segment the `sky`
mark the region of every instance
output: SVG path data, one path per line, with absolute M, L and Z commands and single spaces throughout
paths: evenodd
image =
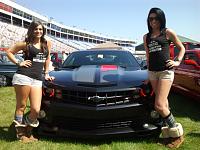
M 136 41 L 139 46 L 143 41 L 143 35 L 148 32 L 147 25 L 147 17 L 149 10 L 153 7 L 157 7 L 161 8 L 164 12 L 166 17 L 166 27 L 174 30 L 177 34 L 200 42 L 200 0 L 33 0 L 13 0 L 17 3 L 31 10 L 41 14 L 48 17 L 48 18 L 52 17 L 57 22 L 63 23 L 64 25 L 77 28 L 96 33 L 117 38 L 123 38 Z

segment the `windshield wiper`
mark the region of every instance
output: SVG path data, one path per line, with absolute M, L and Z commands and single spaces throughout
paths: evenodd
M 82 65 L 72 65 L 70 66 L 65 66 L 62 68 L 70 68 L 73 69 L 78 68 Z

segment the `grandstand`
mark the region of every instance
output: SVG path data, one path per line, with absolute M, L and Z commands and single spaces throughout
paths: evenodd
M 0 39 L 1 39 L 0 43 L 0 47 L 9 47 L 15 43 L 24 40 L 29 25 L 33 20 L 37 20 L 42 21 L 46 29 L 47 33 L 46 39 L 47 38 L 52 41 L 52 51 L 56 52 L 58 51 L 68 53 L 78 50 L 90 49 L 95 47 L 99 44 L 109 42 L 111 42 L 120 46 L 124 49 L 132 52 L 133 54 L 135 51 L 135 46 L 136 42 L 131 40 L 113 37 L 110 37 L 87 31 L 64 25 L 57 22 L 47 17 L 37 13 L 18 4 L 12 1 L 8 0 L 0 0 Z

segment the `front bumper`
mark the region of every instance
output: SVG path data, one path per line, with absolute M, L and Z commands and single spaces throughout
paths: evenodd
M 43 122 L 39 127 L 37 131 L 39 135 L 52 136 L 79 138 L 85 139 L 88 138 L 92 139 L 109 138 L 114 138 L 127 137 L 138 136 L 142 137 L 151 136 L 159 136 L 161 131 L 161 127 L 157 126 L 151 124 L 147 124 L 142 128 L 134 128 L 136 129 L 129 127 L 115 128 L 109 129 L 105 129 L 87 130 L 74 130 L 66 129 L 55 126 L 48 126 L 47 124 L 43 124 Z
M 40 119 L 39 134 L 48 135 L 56 135 L 69 137 L 90 138 L 118 136 L 122 135 L 123 136 L 138 135 L 142 135 L 146 136 L 150 134 L 160 134 L 161 120 L 160 118 L 152 118 L 150 114 L 153 109 L 148 105 L 141 104 L 137 103 L 102 107 L 93 107 L 80 105 L 61 103 L 46 101 L 42 101 L 41 113 L 43 111 L 43 118 Z

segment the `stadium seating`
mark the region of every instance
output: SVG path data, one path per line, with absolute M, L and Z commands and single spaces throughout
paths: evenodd
M 54 52 L 60 52 L 71 53 L 72 51 L 90 49 L 96 47 L 96 45 L 98 44 L 81 41 L 67 39 L 55 37 L 53 36 L 47 35 L 46 38 L 52 42 L 52 47 L 51 51 Z M 2 22 L 0 22 L 0 47 L 6 47 L 6 48 L 11 46 L 17 42 L 22 41 L 24 41 L 27 31 L 27 29 L 9 24 Z M 133 52 L 135 51 L 135 50 L 134 46 L 122 46 L 123 49 L 126 50 Z
M 1 22 L 0 23 L 0 47 L 9 47 L 16 43 L 16 42 L 23 41 L 24 41 L 27 31 L 27 29 L 20 27 L 5 23 Z M 76 50 L 76 48 L 65 44 L 64 42 L 58 41 L 58 40 L 48 36 L 45 37 L 52 42 L 52 47 L 51 51 L 57 52 L 58 51 L 69 53 Z

